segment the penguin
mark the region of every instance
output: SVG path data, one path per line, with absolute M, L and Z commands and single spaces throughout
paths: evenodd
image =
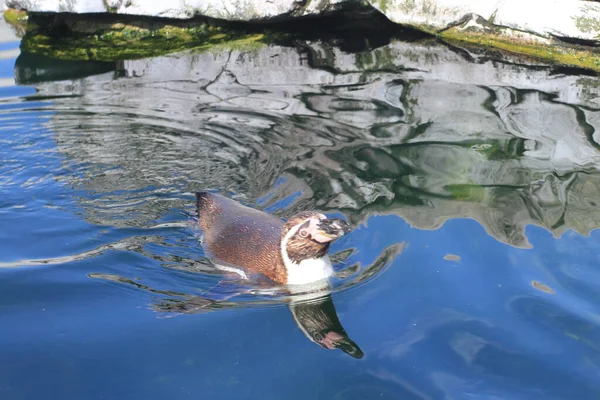
M 265 277 L 276 284 L 290 287 L 327 281 L 334 273 L 328 254 L 330 243 L 351 231 L 350 225 L 342 219 L 329 218 L 323 214 L 313 211 L 303 211 L 294 215 L 285 222 L 274 216 L 262 211 L 245 206 L 233 200 L 215 193 L 203 191 L 196 193 L 196 203 L 198 215 L 198 222 L 203 234 L 201 241 L 204 252 L 215 264 L 219 269 L 236 273 L 244 278 L 254 276 Z

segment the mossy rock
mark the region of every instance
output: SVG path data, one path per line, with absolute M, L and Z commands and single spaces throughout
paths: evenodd
M 267 44 L 293 41 L 297 37 L 302 37 L 312 33 L 311 40 L 327 38 L 333 29 L 341 37 L 358 33 L 372 41 L 385 35 L 389 38 L 407 33 L 379 14 L 366 14 L 362 19 L 350 19 L 351 26 L 347 26 L 348 21 L 326 20 L 307 20 L 294 31 L 287 25 L 300 24 L 299 20 L 276 24 L 249 24 L 221 21 L 205 18 L 178 20 L 115 14 L 94 14 L 94 16 L 74 14 L 52 14 L 32 13 L 28 16 L 22 11 L 7 9 L 4 13 L 5 20 L 19 32 L 25 32 L 21 44 L 22 51 L 65 60 L 115 61 L 159 56 L 174 52 L 191 49 L 201 52 L 231 50 L 252 50 Z M 510 53 L 530 57 L 550 63 L 600 71 L 600 53 L 595 47 L 563 42 L 524 34 L 507 28 L 501 28 L 479 18 L 476 24 L 466 24 L 437 32 L 425 24 L 416 28 L 423 32 L 436 33 L 437 37 L 455 44 L 483 49 L 498 49 Z M 359 66 L 366 67 L 396 69 L 395 64 L 384 51 L 359 57 Z M 376 30 L 375 34 L 369 34 L 370 30 Z
M 352 52 L 358 51 L 357 46 L 365 46 L 369 49 L 386 44 L 394 37 L 422 37 L 422 33 L 410 32 L 393 23 L 370 7 L 368 11 L 360 7 L 356 10 L 334 13 L 318 18 L 294 18 L 288 20 L 254 23 L 224 21 L 201 17 L 184 20 L 146 17 L 118 14 L 56 14 L 30 13 L 26 33 L 22 41 L 22 50 L 34 54 L 38 54 L 64 60 L 114 61 L 152 57 L 190 49 L 200 52 L 232 50 L 249 51 L 267 44 L 279 44 L 285 46 L 294 46 L 300 41 L 331 41 L 344 50 L 344 43 L 348 44 Z
M 13 28 L 17 37 L 23 37 L 25 33 L 27 25 L 28 17 L 27 13 L 24 11 L 12 9 L 9 8 L 3 11 L 3 17 L 7 24 Z
M 117 61 L 153 57 L 189 49 L 204 51 L 229 49 L 236 50 L 250 50 L 262 46 L 270 38 L 268 34 L 228 26 L 205 19 L 195 19 L 186 21 L 142 18 L 132 18 L 125 16 L 108 16 L 95 17 L 93 21 L 76 15 L 54 15 L 32 14 L 21 44 L 21 49 L 25 52 L 66 60 Z
M 463 43 L 473 45 L 478 48 L 490 48 L 499 49 L 510 53 L 529 57 L 552 64 L 587 69 L 600 72 L 600 52 L 596 47 L 562 42 L 558 40 L 539 37 L 530 34 L 526 35 L 506 28 L 496 27 L 488 25 L 482 29 L 472 28 L 465 29 L 460 26 L 453 27 L 438 34 L 441 39 L 459 45 Z

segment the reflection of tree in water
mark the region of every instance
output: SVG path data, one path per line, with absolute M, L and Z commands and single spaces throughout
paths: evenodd
M 201 189 L 218 189 L 239 195 L 239 199 L 269 207 L 300 192 L 291 204 L 276 212 L 286 216 L 302 208 L 341 209 L 355 223 L 375 214 L 398 214 L 418 228 L 435 229 L 447 219 L 461 217 L 475 218 L 497 239 L 522 248 L 529 245 L 523 229 L 528 224 L 542 225 L 557 235 L 571 228 L 584 234 L 600 225 L 595 198 L 599 195 L 600 179 L 595 166 L 600 160 L 593 127 L 598 119 L 591 86 L 581 90 L 578 77 L 551 78 L 550 72 L 517 65 L 466 60 L 441 45 L 394 42 L 372 52 L 371 56 L 349 54 L 322 44 L 305 44 L 302 54 L 293 48 L 271 46 L 249 53 L 189 54 L 123 63 L 126 78 L 102 77 L 78 85 L 40 84 L 39 91 L 76 92 L 77 97 L 57 97 L 52 124 L 59 150 L 66 155 L 67 172 L 60 176 L 75 188 L 88 218 L 100 224 L 142 226 L 161 219 L 172 210 L 191 210 L 193 206 L 186 194 Z M 483 78 L 492 85 L 486 88 L 475 82 Z M 558 92 L 549 95 L 535 88 Z M 309 62 L 304 62 L 308 45 Z M 331 54 L 317 60 L 317 54 Z M 526 87 L 521 91 L 510 85 Z

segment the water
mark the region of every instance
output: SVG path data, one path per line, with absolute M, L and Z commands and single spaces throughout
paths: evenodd
M 600 124 L 599 79 L 581 72 L 553 69 L 515 59 L 495 59 L 428 40 L 393 40 L 375 47 L 336 47 L 327 42 L 307 41 L 294 47 L 270 46 L 248 52 L 188 53 L 120 63 L 62 62 L 18 53 L 18 41 L 0 43 L 0 316 L 0 397 L 7 400 L 52 397 L 64 399 L 182 399 L 187 398 L 260 399 L 593 399 L 599 397 L 600 279 L 598 267 L 600 173 L 596 127 Z M 194 190 L 214 190 L 285 218 L 299 210 L 315 208 L 348 219 L 356 229 L 333 245 L 338 275 L 331 298 L 342 326 L 365 355 L 357 360 L 338 350 L 327 351 L 306 338 L 280 296 L 250 293 L 227 299 L 235 285 L 220 285 L 222 277 L 203 256 L 194 227 Z

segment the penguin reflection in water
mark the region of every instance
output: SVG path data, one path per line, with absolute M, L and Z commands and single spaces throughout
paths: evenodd
M 291 296 L 289 307 L 298 326 L 309 339 L 327 349 L 338 348 L 355 358 L 362 358 L 363 354 L 359 347 L 350 339 L 341 325 L 328 292 L 330 278 L 334 273 L 328 253 L 331 242 L 351 231 L 351 227 L 344 220 L 329 218 L 322 214 L 310 211 L 301 212 L 293 216 L 285 223 L 275 216 L 245 206 L 231 199 L 210 192 L 198 192 L 196 197 L 199 225 L 203 232 L 202 246 L 206 254 L 220 270 L 235 273 L 246 279 L 256 276 L 270 280 L 276 285 L 284 286 Z M 306 288 L 321 292 L 305 294 Z M 300 290 L 304 294 L 293 296 Z

